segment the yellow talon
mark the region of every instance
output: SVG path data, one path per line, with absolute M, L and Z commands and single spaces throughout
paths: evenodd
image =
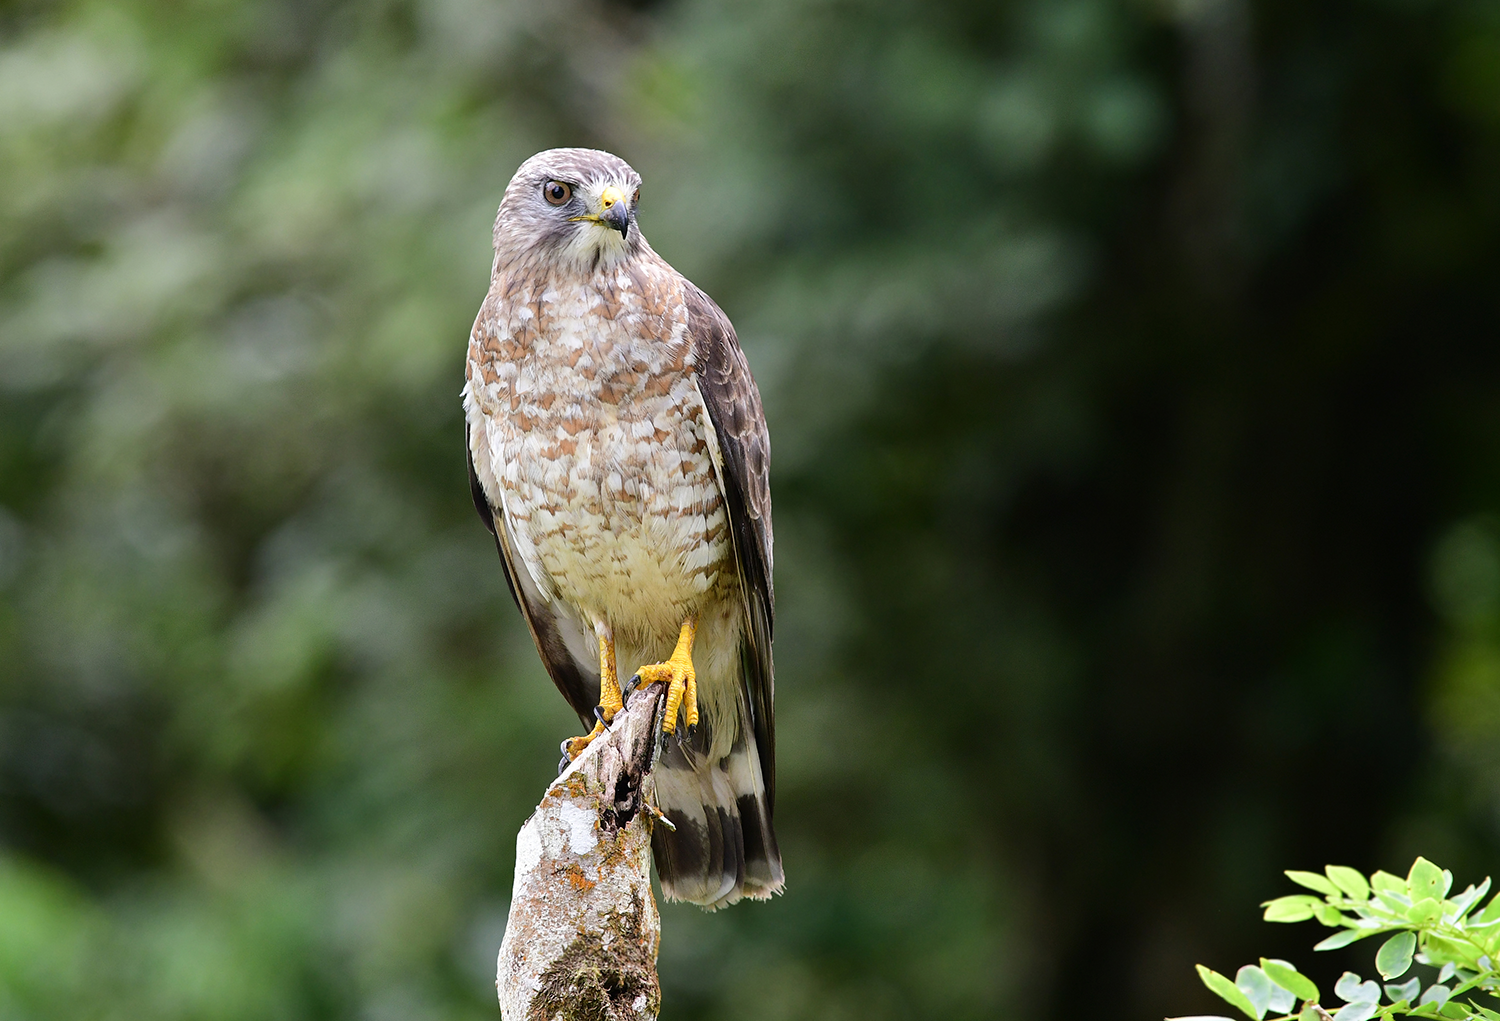
M 663 682 L 668 684 L 666 710 L 662 726 L 664 733 L 675 733 L 679 711 L 683 711 L 688 728 L 696 726 L 699 719 L 697 699 L 696 674 L 691 655 L 696 629 L 696 620 L 690 617 L 682 624 L 678 644 L 667 662 L 641 666 L 636 675 L 642 685 Z
M 598 722 L 589 734 L 569 739 L 563 743 L 564 753 L 570 761 L 576 760 L 591 743 L 604 732 L 605 728 L 603 722 Z

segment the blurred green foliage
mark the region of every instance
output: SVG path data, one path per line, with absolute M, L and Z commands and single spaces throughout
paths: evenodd
M 1273 922 L 1300 922 L 1316 917 L 1324 925 L 1339 930 L 1314 946 L 1315 951 L 1335 950 L 1378 935 L 1386 936 L 1373 958 L 1380 982 L 1346 970 L 1334 986 L 1331 998 L 1287 961 L 1261 958 L 1259 964 L 1240 967 L 1234 980 L 1200 964 L 1196 970 L 1206 987 L 1253 1021 L 1273 1015 L 1277 1021 L 1345 1021 L 1399 1017 L 1442 1017 L 1468 1021 L 1500 1021 L 1500 1013 L 1490 1007 L 1500 1001 L 1500 970 L 1491 958 L 1500 952 L 1500 895 L 1484 900 L 1491 890 L 1491 878 L 1454 892 L 1452 873 L 1419 856 L 1404 878 L 1379 869 L 1368 877 L 1348 866 L 1326 866 L 1324 873 L 1287 871 L 1290 880 L 1323 896 L 1285 895 L 1264 903 L 1264 919 Z M 1220 1016 L 1167 1021 L 1231 1021 Z
M 1190 964 L 1266 950 L 1240 906 L 1276 893 L 1284 862 L 1430 854 L 1469 874 L 1494 870 L 1500 829 L 1500 7 L 1491 0 L 1013 0 L 677 0 L 665 3 L 491 0 L 10 0 L 0 6 L 0 1015 L 18 1018 L 489 1018 L 516 833 L 576 724 L 543 675 L 466 494 L 458 394 L 466 332 L 487 284 L 492 213 L 515 165 L 551 144 L 616 150 L 645 175 L 643 227 L 659 251 L 716 297 L 735 321 L 764 392 L 773 435 L 778 548 L 779 800 L 788 894 L 714 915 L 667 909 L 661 967 L 674 1018 L 1067 1018 L 1077 1005 L 1076 961 L 1131 1019 L 1213 1003 Z

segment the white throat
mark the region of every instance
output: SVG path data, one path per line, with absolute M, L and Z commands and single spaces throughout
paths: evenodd
M 630 252 L 626 238 L 614 229 L 601 224 L 580 223 L 579 228 L 573 236 L 558 252 L 558 259 L 561 264 L 579 273 L 610 269 L 622 262 Z

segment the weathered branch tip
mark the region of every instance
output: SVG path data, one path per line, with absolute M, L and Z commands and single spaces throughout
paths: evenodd
M 661 927 L 651 888 L 651 814 L 646 808 L 665 688 L 658 683 L 636 690 L 611 725 L 550 787 L 519 833 L 512 901 L 497 964 L 497 988 L 503 1021 L 643 1021 L 657 1018 L 661 1001 L 656 969 Z

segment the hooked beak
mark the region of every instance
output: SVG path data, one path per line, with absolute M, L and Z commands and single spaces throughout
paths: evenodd
M 600 204 L 601 210 L 597 221 L 619 232 L 623 238 L 628 238 L 630 225 L 629 214 L 629 204 L 624 193 L 614 186 L 604 188 L 600 196 Z

